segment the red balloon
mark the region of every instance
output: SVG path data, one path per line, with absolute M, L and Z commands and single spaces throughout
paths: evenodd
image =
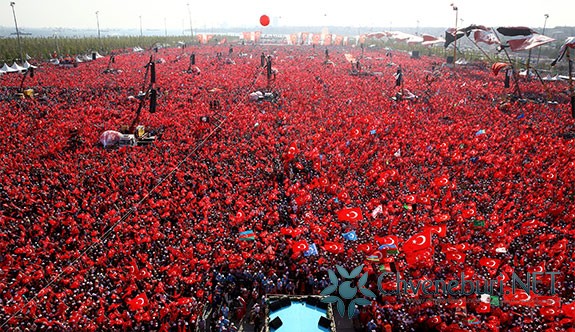
M 262 26 L 266 26 L 269 25 L 270 22 L 270 18 L 266 15 L 262 15 L 260 18 L 260 23 Z

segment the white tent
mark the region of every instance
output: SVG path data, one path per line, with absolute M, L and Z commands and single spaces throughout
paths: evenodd
M 26 69 L 20 66 L 15 62 L 14 62 L 12 66 L 9 67 L 11 68 L 13 72 L 20 72 L 25 70 Z
M 4 66 L 0 68 L 0 73 L 4 73 L 9 72 L 10 68 L 8 67 L 6 63 L 4 63 Z
M 5 63 L 1 70 L 6 73 L 19 72 L 19 69 L 16 68 L 15 69 L 13 64 L 13 66 L 9 66 Z M 19 68 L 21 68 L 20 67 L 16 65 Z
M 26 69 L 32 68 L 36 69 L 38 67 L 31 64 L 27 61 L 21 66 Z

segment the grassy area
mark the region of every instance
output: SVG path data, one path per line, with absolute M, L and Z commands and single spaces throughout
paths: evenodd
M 112 50 L 136 47 L 148 48 L 157 43 L 174 45 L 179 41 L 189 42 L 191 36 L 123 36 L 121 37 L 105 37 L 100 40 L 96 37 L 82 38 L 59 37 L 57 38 L 51 37 L 37 38 L 22 37 L 22 44 L 23 52 L 35 59 L 46 59 L 50 58 L 52 54 L 65 55 L 87 54 L 93 51 L 97 51 L 101 53 L 106 53 Z M 17 38 L 4 38 L 0 40 L 0 63 L 10 63 L 19 59 L 19 52 Z M 215 36 L 210 43 L 216 43 L 216 40 L 221 40 L 224 36 Z M 238 39 L 236 37 L 225 36 L 228 41 Z
M 135 36 L 105 37 L 100 40 L 96 37 L 77 38 L 69 37 L 29 37 L 23 36 L 22 41 L 23 52 L 37 60 L 50 58 L 52 54 L 67 55 L 88 54 L 95 51 L 105 54 L 112 50 L 131 48 L 138 46 L 145 48 L 149 48 L 156 43 L 175 45 L 179 41 L 189 42 L 191 36 Z M 442 45 L 430 48 L 419 45 L 409 45 L 405 43 L 391 40 L 387 41 L 368 39 L 365 46 L 373 44 L 379 48 L 388 47 L 397 50 L 411 51 L 418 50 L 421 55 L 434 55 L 444 58 L 452 53 L 452 48 L 444 49 Z M 5 62 L 10 64 L 14 61 L 19 61 L 19 50 L 16 38 L 1 38 L 0 43 L 0 65 Z M 469 61 L 486 60 L 485 56 L 478 50 L 469 47 L 464 52 L 458 54 L 458 58 L 464 58 Z M 558 42 L 554 48 L 546 48 L 542 53 L 542 58 L 554 58 L 558 52 L 560 46 Z M 231 36 L 216 35 L 209 43 L 214 44 L 225 37 L 229 41 L 235 41 L 239 37 Z M 491 61 L 507 61 L 503 53 L 496 55 L 490 53 Z M 519 53 L 512 53 L 512 59 L 517 67 L 523 67 L 519 57 Z M 566 70 L 567 64 L 565 60 L 554 69 L 562 72 Z M 550 70 L 547 60 L 538 65 L 539 69 Z M 355 43 L 355 39 L 350 37 L 350 45 Z M 533 55 L 533 61 L 536 56 L 537 50 Z

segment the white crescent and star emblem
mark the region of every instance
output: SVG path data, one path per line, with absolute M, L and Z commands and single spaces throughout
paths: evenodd
M 135 302 L 135 304 L 139 306 L 143 306 L 145 302 L 143 298 L 137 298 Z
M 486 261 L 485 265 L 487 265 L 489 267 L 493 268 L 496 264 L 496 262 L 492 260 L 488 260 L 490 261 Z
M 556 301 L 553 299 L 546 299 L 543 301 L 546 305 L 551 306 L 552 306 L 556 304 Z
M 524 292 L 521 294 L 519 294 L 518 299 L 521 301 L 525 302 L 530 300 L 531 298 L 532 297 L 528 294 Z
M 387 240 L 391 241 L 389 242 L 387 242 L 387 241 L 382 244 L 392 245 L 396 243 L 395 242 L 393 238 L 388 237 Z
M 543 272 L 543 267 L 541 266 L 537 266 L 534 270 L 534 272 Z
M 418 235 L 414 240 L 413 243 L 414 245 L 421 246 L 426 243 L 427 240 L 426 237 L 422 235 Z M 420 238 L 421 238 L 421 242 L 419 244 L 418 242 Z
M 356 211 L 352 211 L 348 213 L 347 216 L 352 219 L 356 219 L 358 217 L 358 213 Z

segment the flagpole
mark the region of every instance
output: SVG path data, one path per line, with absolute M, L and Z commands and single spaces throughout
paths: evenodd
M 529 81 L 530 81 L 530 65 L 532 53 L 532 49 L 529 49 L 528 57 L 526 65 L 526 80 Z
M 544 36 L 545 34 L 547 20 L 549 16 L 548 14 L 544 14 L 545 19 L 542 33 Z M 541 48 L 539 48 L 538 57 L 537 56 L 537 61 L 536 65 L 540 64 L 539 63 L 541 52 Z
M 516 88 L 519 98 L 522 98 L 522 94 L 519 85 L 517 74 L 515 68 L 507 51 L 503 46 L 501 42 L 501 40 L 497 32 L 493 27 L 492 30 L 494 34 L 499 41 L 502 48 L 502 49 L 506 55 L 507 58 L 512 69 L 513 74 Z
M 486 52 L 472 39 L 468 36 L 466 34 L 467 39 L 469 39 L 483 54 L 484 55 L 486 56 L 489 62 L 493 62 L 492 60 Z
M 456 65 L 457 49 L 457 32 L 458 14 L 458 7 L 456 6 L 452 3 L 451 5 L 456 14 L 455 19 L 455 30 L 454 34 L 455 38 L 454 42 L 453 61 L 453 67 L 454 69 Z
M 24 57 L 22 47 L 20 34 L 17 22 L 17 20 L 15 12 L 15 2 L 10 2 L 10 5 L 12 8 L 13 15 L 15 26 L 17 36 L 17 40 L 20 54 L 20 59 L 23 64 L 26 60 Z

